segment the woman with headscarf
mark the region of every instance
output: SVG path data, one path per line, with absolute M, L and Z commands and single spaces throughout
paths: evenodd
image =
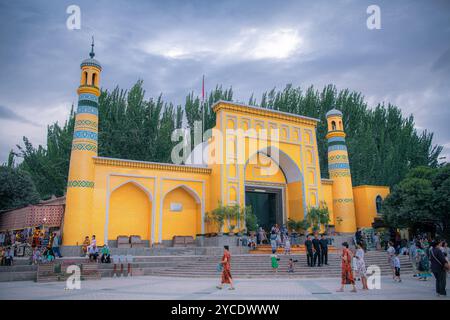
M 351 263 L 352 259 L 352 254 L 350 250 L 349 251 L 349 246 L 347 242 L 342 243 L 342 247 L 343 246 L 341 258 L 341 288 L 336 291 L 341 292 L 345 291 L 344 290 L 344 286 L 347 284 L 351 284 L 352 288 L 351 292 L 357 292 L 355 285 L 355 283 L 352 272 L 352 267 Z

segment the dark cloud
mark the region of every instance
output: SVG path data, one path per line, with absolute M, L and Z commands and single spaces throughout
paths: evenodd
M 76 96 L 79 77 L 79 62 L 88 55 L 91 35 L 96 39 L 96 57 L 103 64 L 102 88 L 113 89 L 116 85 L 127 89 L 139 79 L 143 79 L 148 98 L 163 93 L 164 98 L 180 105 L 189 91 L 200 92 L 202 74 L 206 75 L 207 90 L 218 84 L 228 87 L 233 86 L 236 100 L 247 101 L 252 92 L 259 99 L 263 91 L 276 87 L 280 89 L 288 83 L 305 88 L 312 84 L 319 88 L 332 82 L 340 89 L 347 88 L 362 92 L 371 107 L 383 101 L 399 105 L 405 115 L 414 114 L 418 130 L 427 129 L 435 133 L 435 142 L 445 146 L 444 153 L 450 159 L 450 131 L 448 127 L 450 99 L 449 81 L 450 77 L 450 1 L 421 2 L 376 0 L 381 10 L 381 30 L 368 30 L 366 26 L 367 8 L 373 1 L 275 1 L 271 0 L 183 1 L 71 1 L 18 1 L 0 2 L 0 101 L 22 119 L 3 118 L 3 123 L 14 121 L 14 126 L 8 125 L 8 135 L 0 136 L 0 162 L 8 156 L 3 150 L 12 147 L 26 134 L 34 143 L 45 143 L 46 124 L 56 121 L 64 121 Z M 66 7 L 75 3 L 81 7 L 81 30 L 70 31 L 66 27 Z M 37 123 L 40 127 L 24 122 L 28 118 Z
M 39 125 L 29 120 L 24 117 L 19 115 L 13 111 L 8 108 L 4 106 L 0 105 L 0 120 L 11 120 L 27 124 L 30 124 L 34 126 L 39 126 Z

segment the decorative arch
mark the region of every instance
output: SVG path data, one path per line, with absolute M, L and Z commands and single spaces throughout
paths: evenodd
M 153 202 L 153 197 L 150 191 L 137 181 L 130 179 L 118 185 L 111 190 L 110 193 L 111 194 L 116 190 L 121 187 L 129 183 L 133 184 L 138 187 L 144 192 L 148 195 L 150 202 Z
M 84 71 L 83 74 L 83 80 L 82 78 L 83 85 L 87 85 L 88 79 L 88 75 L 87 71 Z
M 248 158 L 244 166 L 244 172 L 246 168 L 251 158 L 252 158 L 259 153 L 261 153 L 272 159 L 279 167 L 282 171 L 285 176 L 286 182 L 289 183 L 294 182 L 303 181 L 303 176 L 300 170 L 296 164 L 291 157 L 281 150 L 272 146 L 271 146 L 260 149 L 250 156 Z M 279 155 L 279 159 L 275 159 L 271 156 L 277 151 Z
M 203 223 L 204 213 L 204 204 L 198 193 L 192 188 L 185 184 L 179 184 L 169 189 L 161 198 L 160 205 L 160 234 L 159 238 L 160 242 L 163 240 L 171 240 L 172 237 L 176 235 L 183 236 L 188 236 L 190 235 L 194 237 L 199 233 L 203 232 L 204 227 Z M 182 212 L 172 212 L 170 209 L 170 204 L 167 199 L 173 192 L 177 192 L 178 189 L 186 192 L 189 198 L 183 197 L 181 193 L 177 199 L 177 202 L 183 205 Z M 191 206 L 193 202 L 195 206 Z M 199 228 L 201 225 L 201 231 Z
M 105 225 L 105 243 L 107 243 L 108 239 L 113 240 L 120 235 L 130 236 L 133 235 L 139 235 L 144 240 L 153 241 L 152 222 L 153 210 L 154 206 L 153 201 L 153 197 L 150 191 L 137 181 L 132 180 L 128 180 L 112 188 L 108 194 Z
M 272 146 L 267 146 L 269 147 L 262 148 L 258 150 L 253 154 L 249 156 L 244 166 L 244 173 L 251 158 L 260 153 L 265 155 L 272 159 L 279 168 L 283 174 L 285 178 L 286 182 L 286 189 L 289 199 L 290 197 L 289 204 L 290 202 L 289 208 L 290 214 L 293 213 L 293 207 L 299 203 L 303 210 L 303 215 L 305 219 L 307 214 L 306 197 L 306 193 L 305 182 L 304 177 L 298 166 L 292 158 L 287 154 L 283 151 L 276 147 Z M 297 199 L 295 205 L 291 200 L 293 196 L 292 190 L 297 190 L 301 195 L 301 200 Z M 276 159 L 271 156 L 278 152 L 279 157 Z M 287 200 L 283 199 L 284 202 L 283 209 L 286 205 L 286 201 Z
M 375 199 L 376 211 L 377 215 L 380 215 L 382 210 L 382 200 L 383 200 L 381 196 L 379 195 L 377 195 Z
M 182 188 L 183 189 L 191 195 L 195 200 L 197 204 L 201 204 L 202 202 L 200 197 L 196 191 L 187 185 L 185 184 L 180 184 L 178 185 L 177 185 L 168 190 L 164 195 L 162 199 L 163 202 L 165 198 L 171 191 L 172 191 L 178 188 Z

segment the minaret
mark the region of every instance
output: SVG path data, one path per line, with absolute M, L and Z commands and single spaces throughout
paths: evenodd
M 81 80 L 77 91 L 78 95 L 78 105 L 76 113 L 68 179 L 64 220 L 63 241 L 63 245 L 72 245 L 81 244 L 86 236 L 90 236 L 91 215 L 93 204 L 93 200 L 95 169 L 92 157 L 97 156 L 98 141 L 98 98 L 100 94 L 99 85 L 99 77 L 102 69 L 100 63 L 94 59 L 94 40 L 92 39 L 90 58 L 84 60 L 81 64 Z
M 328 132 L 326 136 L 328 143 L 328 162 L 329 176 L 333 181 L 333 209 L 335 220 L 335 227 L 337 232 L 352 233 L 356 231 L 356 222 L 352 183 L 347 148 L 345 142 L 345 134 L 342 121 L 342 112 L 334 108 L 326 113 L 328 128 Z

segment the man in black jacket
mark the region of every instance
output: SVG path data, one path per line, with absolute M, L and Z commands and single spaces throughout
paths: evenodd
M 320 241 L 319 239 L 320 244 L 321 254 L 321 260 L 322 264 L 328 265 L 328 238 L 327 240 L 325 234 L 322 234 L 321 237 Z
M 316 266 L 316 262 L 318 267 L 321 267 L 322 262 L 321 259 L 321 254 L 320 241 L 317 234 L 315 234 L 314 238 L 312 241 L 314 249 L 314 261 L 313 265 Z
M 431 244 L 429 253 L 431 265 L 431 269 L 436 279 L 436 293 L 439 297 L 441 295 L 446 297 L 446 283 L 448 263 L 445 258 L 445 257 L 440 248 L 442 243 L 434 240 Z
M 305 245 L 307 256 L 307 262 L 308 266 L 312 267 L 313 265 L 313 245 L 311 239 L 311 238 L 308 234 L 306 241 L 305 240 Z

